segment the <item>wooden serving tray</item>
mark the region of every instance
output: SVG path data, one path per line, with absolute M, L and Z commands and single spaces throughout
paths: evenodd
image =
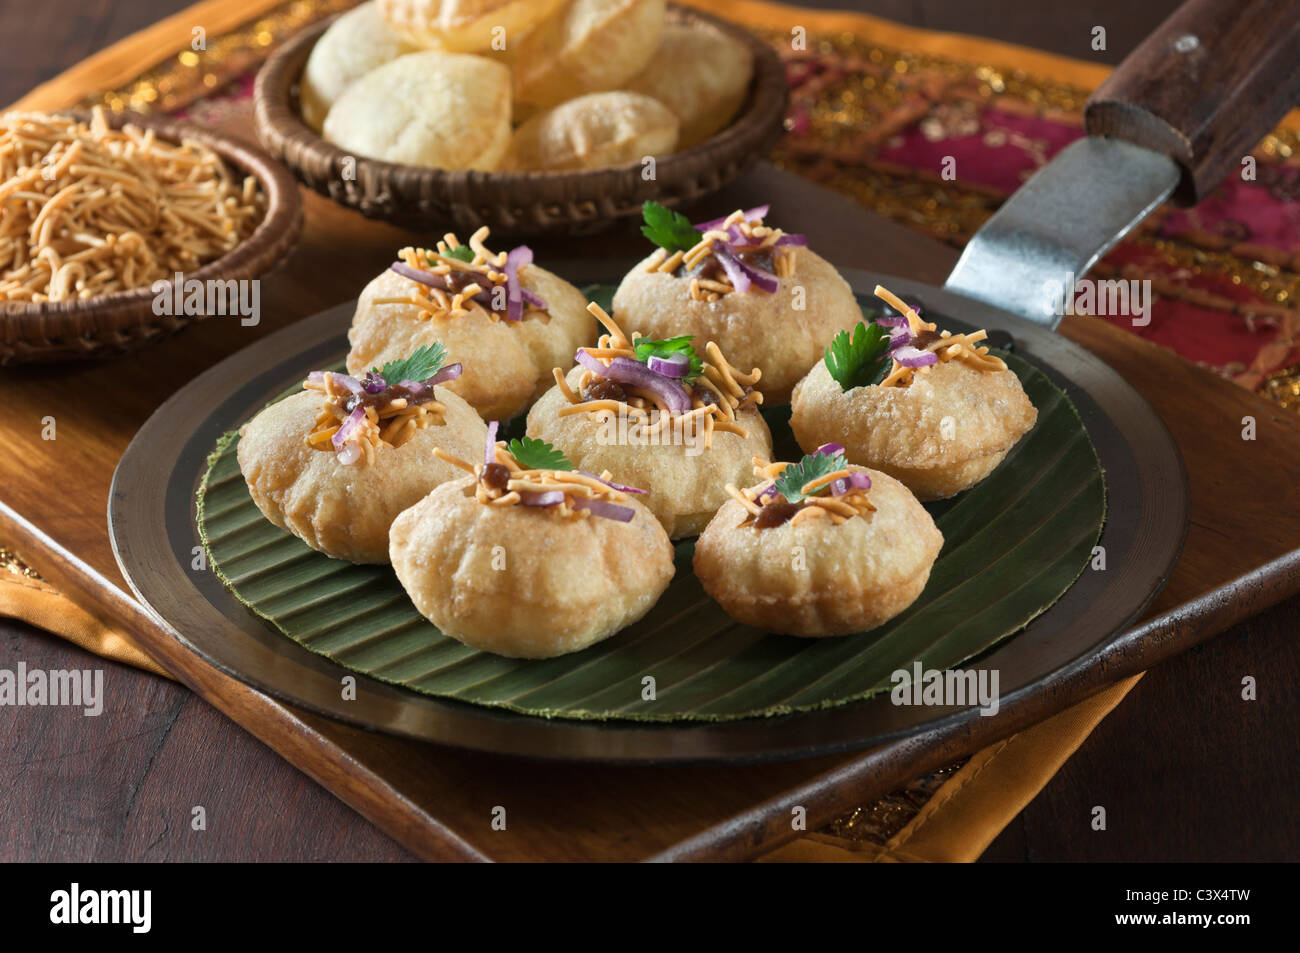
M 238 683 L 184 650 L 128 595 L 109 547 L 105 515 L 113 467 L 136 429 L 164 399 L 208 365 L 270 331 L 350 297 L 415 236 L 368 221 L 308 194 L 303 245 L 282 271 L 263 282 L 263 323 L 250 329 L 220 317 L 119 362 L 0 371 L 7 450 L 0 467 L 0 537 L 75 601 L 130 632 L 166 669 L 417 854 L 432 859 L 511 860 L 740 859 L 763 853 L 799 835 L 789 824 L 791 806 L 804 806 L 810 829 L 913 778 L 1030 725 L 1106 686 L 1189 647 L 1300 589 L 1300 508 L 1291 474 L 1300 466 L 1300 419 L 1244 390 L 1100 320 L 1068 317 L 1061 332 L 1103 358 L 1144 394 L 1166 421 L 1181 449 L 1189 472 L 1191 522 L 1184 552 L 1168 584 L 1140 623 L 1114 643 L 1096 665 L 1065 673 L 1031 698 L 1007 701 L 997 716 L 866 752 L 766 765 L 614 767 L 541 762 L 468 753 L 375 734 L 292 709 Z M 820 250 L 837 263 L 941 283 L 957 253 L 876 217 L 844 198 L 762 165 L 702 210 L 701 215 L 773 201 L 788 231 L 806 231 Z M 643 243 L 630 231 L 539 246 L 539 260 L 634 253 Z M 507 808 L 507 830 L 492 830 L 492 810 Z M 1256 418 L 1256 441 L 1242 441 L 1245 416 Z M 55 418 L 55 440 L 43 439 L 50 418 Z

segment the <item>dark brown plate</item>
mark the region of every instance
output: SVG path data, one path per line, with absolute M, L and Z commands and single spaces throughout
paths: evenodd
M 221 434 L 243 422 L 307 370 L 342 359 L 354 304 L 348 302 L 261 340 L 201 375 L 160 407 L 131 442 L 116 471 L 109 503 L 109 527 L 117 560 L 133 590 L 183 645 L 240 681 L 290 703 L 372 729 L 477 750 L 536 757 L 621 762 L 776 760 L 866 747 L 981 717 L 975 708 L 894 706 L 887 695 L 826 711 L 736 722 L 656 725 L 549 720 L 506 713 L 427 696 L 359 676 L 356 700 L 343 700 L 340 679 L 350 672 L 286 638 L 239 603 L 212 573 L 191 571 L 197 539 L 193 498 L 207 455 Z M 1089 663 L 1137 617 L 1163 585 L 1179 554 L 1186 526 L 1186 476 L 1180 455 L 1163 422 L 1133 388 L 1094 356 L 1064 338 L 998 310 L 916 282 L 852 270 L 843 274 L 860 294 L 882 282 L 934 314 L 959 316 L 961 322 L 1012 333 L 1017 350 L 1065 390 L 1080 412 L 1107 475 L 1108 518 L 1099 544 L 1106 548 L 1107 570 L 1085 573 L 1056 604 L 981 660 L 981 667 L 999 670 L 1002 703 L 1037 691 Z M 555 270 L 597 281 L 616 279 L 619 267 L 572 264 Z

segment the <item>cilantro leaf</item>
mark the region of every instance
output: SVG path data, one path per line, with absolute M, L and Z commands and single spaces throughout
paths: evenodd
M 847 331 L 839 331 L 825 352 L 825 365 L 832 378 L 839 383 L 844 392 L 856 387 L 878 384 L 888 373 L 893 363 L 889 355 L 890 338 L 884 328 L 872 321 L 862 321 L 852 329 L 852 337 Z
M 694 380 L 702 373 L 703 363 L 692 345 L 694 335 L 684 335 L 671 338 L 658 340 L 646 339 L 637 339 L 634 345 L 637 360 L 646 364 L 651 356 L 666 358 L 679 353 L 684 353 L 689 357 L 690 363 L 685 380 Z
M 776 489 L 789 503 L 800 503 L 806 498 L 800 490 L 807 483 L 848 466 L 847 461 L 842 453 L 838 452 L 834 454 L 814 453 L 805 455 L 799 463 L 787 466 L 775 480 Z
M 525 436 L 521 439 L 517 438 L 509 440 L 507 450 L 523 468 L 542 470 L 573 470 L 574 466 L 561 452 L 542 440 Z
M 473 250 L 467 245 L 462 244 L 450 249 L 445 253 L 445 257 L 451 258 L 468 263 L 473 261 L 475 254 Z M 426 256 L 431 265 L 436 264 L 437 260 L 430 255 Z
M 371 372 L 379 374 L 390 385 L 405 380 L 423 382 L 434 376 L 442 367 L 446 357 L 446 347 L 439 341 L 418 349 L 406 358 L 388 362 L 381 368 L 372 368 Z
M 645 223 L 641 229 L 644 236 L 671 254 L 677 251 L 686 251 L 695 246 L 703 236 L 689 221 L 685 216 L 654 201 L 646 201 L 643 205 L 643 218 Z

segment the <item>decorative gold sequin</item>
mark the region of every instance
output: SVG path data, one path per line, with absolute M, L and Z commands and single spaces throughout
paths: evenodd
M 0 571 L 37 580 L 41 579 L 40 575 L 24 563 L 20 557 L 13 551 L 0 545 Z

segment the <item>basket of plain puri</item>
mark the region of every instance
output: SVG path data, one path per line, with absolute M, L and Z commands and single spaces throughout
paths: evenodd
M 718 189 L 757 159 L 781 134 L 788 89 L 776 53 L 740 27 L 658 0 L 371 0 L 332 20 L 308 29 L 277 50 L 259 73 L 255 89 L 255 121 L 260 142 L 311 188 L 352 209 L 409 226 L 455 227 L 470 232 L 486 224 L 499 234 L 580 231 L 623 216 L 636 216 L 646 198 L 689 204 Z
M 1014 374 L 983 342 L 986 333 L 942 329 L 881 287 L 875 291 L 892 310 L 866 319 L 844 279 L 766 206 L 697 224 L 648 202 L 643 231 L 655 250 L 622 278 L 610 313 L 535 260 L 528 246 L 492 249 L 487 226 L 462 240 L 452 232 L 426 247 L 407 247 L 363 292 L 351 327 L 346 368 L 311 369 L 298 392 L 271 405 L 242 427 L 237 460 L 253 500 L 266 518 L 332 558 L 390 564 L 414 606 L 443 633 L 477 649 L 515 658 L 545 658 L 576 652 L 613 635 L 650 612 L 676 573 L 673 540 L 696 536 L 692 568 L 707 594 L 737 621 L 774 633 L 815 638 L 866 633 L 903 612 L 921 593 L 945 540 L 921 501 L 953 496 L 983 480 L 1034 425 L 1038 414 Z M 791 426 L 803 455 L 777 462 L 763 408 L 792 400 Z M 790 551 L 805 551 L 808 572 L 789 572 Z M 521 436 L 503 439 L 510 416 Z M 943 422 L 960 418 L 955 435 Z
M 281 262 L 295 244 L 301 224 L 301 205 L 292 176 L 262 153 L 219 133 L 178 122 L 107 113 L 99 107 L 90 113 L 11 112 L 0 116 L 0 363 L 115 356 L 159 339 L 195 320 L 230 309 L 208 308 L 207 297 L 191 306 L 185 303 L 193 288 L 218 283 L 222 289 L 257 278 Z

